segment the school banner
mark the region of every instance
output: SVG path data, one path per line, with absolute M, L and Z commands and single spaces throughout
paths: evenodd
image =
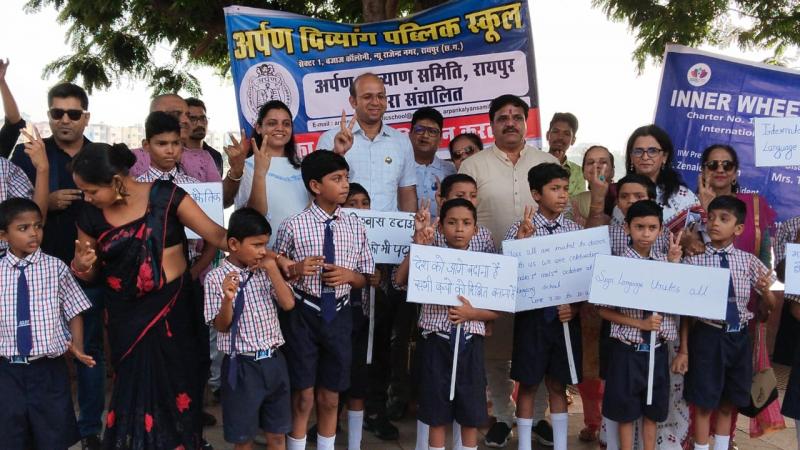
M 677 45 L 669 45 L 666 50 L 655 118 L 655 123 L 670 134 L 676 150 L 674 166 L 682 175 L 686 183 L 695 191 L 700 171 L 700 156 L 705 148 L 715 143 L 727 144 L 736 149 L 740 162 L 739 184 L 741 192 L 754 192 L 762 194 L 778 214 L 779 222 L 800 214 L 800 203 L 796 200 L 800 178 L 800 166 L 793 165 L 791 150 L 780 146 L 760 149 L 759 159 L 772 159 L 772 162 L 760 162 L 761 167 L 756 166 L 755 133 L 770 135 L 777 133 L 794 136 L 795 144 L 800 136 L 800 128 L 784 129 L 768 123 L 773 129 L 754 129 L 755 118 L 768 117 L 780 118 L 800 116 L 800 72 L 780 67 L 735 59 Z M 785 162 L 775 162 L 783 157 Z
M 373 72 L 385 81 L 388 107 L 383 121 L 397 128 L 407 130 L 411 116 L 416 109 L 426 106 L 436 107 L 445 117 L 442 146 L 446 147 L 451 138 L 463 132 L 477 133 L 485 142 L 493 141 L 488 115 L 489 101 L 502 94 L 514 94 L 523 98 L 531 107 L 528 120 L 528 139 L 538 144 L 541 138 L 533 48 L 527 0 L 461 0 L 446 3 L 403 19 L 358 25 L 330 22 L 285 12 L 237 6 L 224 8 L 231 65 L 241 126 L 250 134 L 260 105 L 277 98 L 288 105 L 294 116 L 294 130 L 300 155 L 313 151 L 320 133 L 339 125 L 343 108 L 349 117 L 354 113 L 348 101 L 351 81 L 362 72 Z

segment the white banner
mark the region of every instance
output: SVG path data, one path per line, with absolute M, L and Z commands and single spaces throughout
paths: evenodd
M 408 253 L 414 231 L 414 214 L 406 212 L 384 212 L 372 210 L 344 208 L 341 213 L 358 217 L 366 227 L 370 247 L 376 264 L 399 264 Z
M 224 214 L 222 182 L 211 182 L 209 183 L 187 183 L 179 184 L 195 201 L 205 213 L 210 218 L 219 225 L 224 227 Z M 201 237 L 188 228 L 185 229 L 188 239 L 199 239 Z
M 780 167 L 800 165 L 800 117 L 755 117 L 753 126 L 755 145 L 755 163 L 757 167 Z
M 800 295 L 800 244 L 788 243 L 786 249 L 785 272 L 785 293 L 787 294 Z

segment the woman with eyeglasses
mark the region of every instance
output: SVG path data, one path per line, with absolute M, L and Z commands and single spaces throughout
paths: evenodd
M 467 158 L 483 149 L 483 144 L 481 139 L 477 134 L 471 133 L 463 133 L 454 137 L 449 144 L 449 151 L 451 156 L 451 160 L 455 166 L 457 171 L 459 170 L 462 162 Z

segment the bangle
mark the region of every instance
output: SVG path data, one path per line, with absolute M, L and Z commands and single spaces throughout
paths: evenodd
M 74 258 L 70 263 L 70 268 L 73 273 L 77 275 L 84 275 L 90 272 L 93 268 L 93 264 L 87 269 L 84 271 L 78 271 L 74 265 Z
M 226 178 L 230 180 L 235 182 L 239 182 L 243 177 L 243 173 L 237 178 L 232 177 L 231 174 L 231 169 L 229 169 L 226 174 Z

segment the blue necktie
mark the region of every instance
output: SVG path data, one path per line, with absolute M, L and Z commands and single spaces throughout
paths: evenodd
M 17 285 L 17 348 L 19 356 L 29 356 L 32 349 L 32 330 L 30 320 L 30 305 L 29 288 L 25 273 L 24 271 L 29 265 L 21 261 L 16 267 L 20 272 Z
M 557 317 L 557 307 L 552 306 L 544 308 L 544 317 L 546 322 L 550 322 L 554 321 Z M 555 230 L 559 228 L 560 224 L 556 222 L 552 225 L 545 224 L 544 227 L 548 232 L 548 234 L 554 234 Z
M 230 331 L 231 347 L 231 354 L 229 362 L 228 375 L 228 382 L 235 391 L 237 385 L 238 371 L 237 351 L 236 346 L 236 339 L 238 335 L 238 323 L 244 308 L 245 294 L 245 288 L 253 275 L 253 272 L 249 272 L 244 282 L 240 285 L 234 301 L 234 308 Z
M 324 322 L 329 323 L 335 318 L 336 312 L 335 287 L 326 285 L 323 281 L 321 296 L 321 315 Z M 333 231 L 331 225 L 334 219 L 329 219 L 325 221 L 325 226 L 323 246 L 323 255 L 326 264 L 335 264 L 335 248 Z
M 734 286 L 732 278 L 732 271 L 729 277 L 729 284 L 728 299 L 726 313 L 726 322 L 730 327 L 735 328 L 740 325 L 740 321 L 739 312 L 737 306 Z M 720 267 L 730 269 L 730 265 L 727 256 L 727 252 L 716 252 L 720 257 Z

